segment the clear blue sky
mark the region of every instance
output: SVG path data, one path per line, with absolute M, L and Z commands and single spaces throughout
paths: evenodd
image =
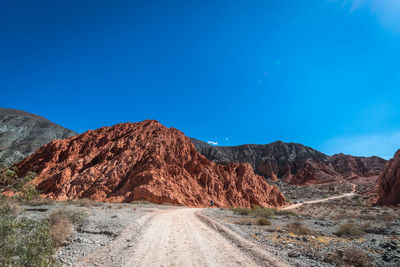
M 135 122 L 150 118 L 158 120 L 166 126 L 180 129 L 189 136 L 223 145 L 236 145 L 246 143 L 267 143 L 278 140 L 302 143 L 329 154 L 341 152 L 358 155 L 391 157 L 400 144 L 400 0 L 314 0 L 172 1 L 9 1 L 0 2 L 0 107 L 13 108 L 35 113 L 63 126 L 79 132 L 123 122 Z

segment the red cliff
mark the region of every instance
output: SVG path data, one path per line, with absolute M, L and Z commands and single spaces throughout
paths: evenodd
M 377 204 L 380 205 L 396 205 L 400 204 L 400 149 L 395 154 L 393 158 L 387 163 L 385 168 L 379 177 L 378 182 L 379 190 Z
M 147 120 L 139 123 L 125 123 L 86 132 L 80 135 L 67 139 L 54 141 L 42 147 L 34 154 L 17 164 L 20 176 L 30 170 L 37 173 L 38 177 L 33 181 L 45 196 L 58 200 L 82 198 L 88 198 L 99 201 L 114 202 L 129 202 L 135 200 L 147 200 L 157 203 L 164 203 L 179 204 L 196 207 L 207 207 L 212 199 L 219 206 L 225 207 L 234 206 L 248 207 L 252 205 L 270 206 L 275 207 L 283 205 L 285 201 L 284 196 L 278 191 L 277 187 L 269 185 L 262 177 L 255 174 L 250 164 L 236 163 L 222 165 L 211 162 L 197 151 L 191 141 L 180 130 L 165 127 L 156 121 Z

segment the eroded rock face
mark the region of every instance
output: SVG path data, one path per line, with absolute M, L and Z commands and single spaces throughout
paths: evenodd
M 369 177 L 379 175 L 382 171 L 387 161 L 379 157 L 374 156 L 370 157 L 357 157 L 348 155 L 342 154 L 336 154 L 330 157 L 330 160 L 334 169 L 345 178 L 360 177 Z
M 8 166 L 23 159 L 38 149 L 43 145 L 48 143 L 53 140 L 71 137 L 79 134 L 55 124 L 44 118 L 33 114 L 18 110 L 10 109 L 0 108 L 0 166 L 3 165 Z
M 216 147 L 192 138 L 192 140 L 199 152 L 212 161 L 218 163 L 226 164 L 234 162 L 243 162 L 251 164 L 257 174 L 261 175 L 270 180 L 282 179 L 292 184 L 311 184 L 332 182 L 345 179 L 354 179 L 358 177 L 367 177 L 378 176 L 385 166 L 386 160 L 378 157 L 356 157 L 348 155 L 340 154 L 329 156 L 311 148 L 300 144 L 292 143 L 286 143 L 279 141 L 264 145 L 246 145 L 226 147 Z
M 378 182 L 379 187 L 377 205 L 396 205 L 400 204 L 400 149 L 395 154 L 393 158 L 387 163 L 385 168 L 379 177 Z
M 214 164 L 197 151 L 191 141 L 179 130 L 165 127 L 156 121 L 147 120 L 139 123 L 129 123 L 119 124 L 112 127 L 105 127 L 67 139 L 54 141 L 44 146 L 30 157 L 17 164 L 21 175 L 30 170 L 38 173 L 38 177 L 34 181 L 45 196 L 58 200 L 63 200 L 77 198 L 88 198 L 99 201 L 114 202 L 129 202 L 135 200 L 147 200 L 157 203 L 165 203 L 178 204 L 197 207 L 208 207 L 212 199 L 219 206 L 225 207 L 234 206 L 248 207 L 252 205 L 271 206 L 275 207 L 283 205 L 285 201 L 284 197 L 275 186 L 271 186 L 261 177 L 255 174 L 249 164 L 236 163 L 225 165 Z

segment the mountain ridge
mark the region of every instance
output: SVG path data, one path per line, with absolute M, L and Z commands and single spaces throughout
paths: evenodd
M 14 109 L 0 108 L 0 165 L 4 165 L 8 166 L 25 158 L 25 157 L 30 155 L 42 146 L 50 142 L 55 139 L 59 139 L 68 138 L 79 134 L 52 122 L 45 118 L 35 114 L 19 110 Z
M 309 184 L 330 182 L 358 177 L 365 177 L 378 176 L 386 164 L 386 160 L 376 156 L 368 157 L 360 157 L 348 155 L 340 153 L 330 156 L 312 148 L 298 143 L 286 143 L 281 141 L 277 141 L 267 144 L 248 144 L 236 146 L 213 146 L 191 137 L 191 139 L 197 150 L 210 160 L 217 163 L 225 164 L 235 162 L 243 162 L 250 163 L 254 169 L 256 173 L 268 179 L 273 180 L 282 179 L 293 184 Z

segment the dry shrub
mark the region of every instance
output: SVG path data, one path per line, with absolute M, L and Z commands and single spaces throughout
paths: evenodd
M 39 206 L 48 205 L 52 205 L 54 204 L 54 200 L 46 198 L 38 197 L 38 198 L 28 202 L 26 204 L 30 206 Z
M 254 209 L 252 213 L 257 217 L 270 218 L 274 217 L 276 210 L 277 209 L 269 208 L 260 208 L 258 209 Z
M 261 218 L 257 218 L 256 220 L 256 224 L 260 226 L 264 226 L 271 225 L 271 223 L 268 219 L 260 217 Z
M 61 246 L 71 237 L 73 229 L 73 226 L 69 218 L 66 214 L 58 212 L 53 212 L 49 215 L 50 235 L 50 236 L 54 244 L 59 247 Z
M 250 215 L 252 211 L 250 208 L 235 208 L 231 210 L 234 212 L 232 213 L 239 215 Z
M 346 266 L 367 267 L 372 266 L 371 259 L 364 251 L 356 247 L 352 246 L 348 247 L 343 250 L 337 250 L 333 253 L 328 253 L 330 254 L 325 255 L 325 261 L 330 262 L 328 263 L 333 263 L 338 266 Z
M 147 200 L 133 200 L 135 201 L 131 201 L 130 204 L 153 204 L 153 203 Z
M 317 234 L 313 231 L 309 229 L 305 226 L 299 221 L 295 221 L 295 222 L 288 223 L 286 226 L 287 230 L 292 233 L 298 235 L 313 235 Z
M 17 215 L 21 213 L 22 209 L 18 203 L 15 199 L 5 197 L 0 200 L 0 210 L 5 213 L 13 215 Z
M 77 209 L 69 208 L 64 208 L 60 209 L 54 210 L 49 216 L 50 221 L 52 216 L 57 217 L 61 217 L 63 216 L 68 218 L 70 222 L 74 224 L 75 225 L 80 225 L 86 219 L 88 215 L 85 211 Z
M 361 229 L 364 231 L 366 231 L 370 229 L 371 227 L 371 223 L 367 221 L 368 222 L 364 222 L 361 226 Z
M 77 205 L 75 206 L 84 207 L 96 207 L 101 205 L 101 203 L 99 202 L 94 201 L 90 199 L 84 198 L 82 199 L 78 199 L 68 200 L 67 203 Z
M 347 224 L 340 225 L 339 228 L 334 234 L 338 236 L 361 236 L 365 234 L 365 232 L 357 225 L 353 223 L 345 223 Z
M 256 220 L 257 219 L 251 218 L 239 218 L 241 219 L 237 219 L 235 222 L 235 224 L 244 225 L 250 225 L 255 224 Z

